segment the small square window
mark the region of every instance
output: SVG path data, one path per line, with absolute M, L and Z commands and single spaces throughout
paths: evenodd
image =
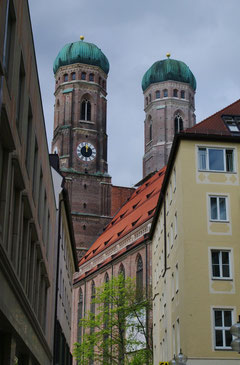
M 230 262 L 230 251 L 218 250 L 213 250 L 212 249 L 211 254 L 212 278 L 215 279 L 228 279 L 231 277 Z
M 215 221 L 226 221 L 228 220 L 227 207 L 227 197 L 221 196 L 210 196 L 210 220 Z

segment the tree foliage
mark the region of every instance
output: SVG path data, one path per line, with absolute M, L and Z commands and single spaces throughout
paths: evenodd
M 95 313 L 87 312 L 79 324 L 83 332 L 80 343 L 75 343 L 74 355 L 77 359 L 79 365 L 100 364 L 116 364 L 121 365 L 130 364 L 135 365 L 148 364 L 152 364 L 152 341 L 150 337 L 147 322 L 148 314 L 151 308 L 147 295 L 142 292 L 141 299 L 135 300 L 140 297 L 136 289 L 135 279 L 126 278 L 121 274 L 117 277 L 113 278 L 96 289 L 95 298 L 91 299 L 95 309 Z

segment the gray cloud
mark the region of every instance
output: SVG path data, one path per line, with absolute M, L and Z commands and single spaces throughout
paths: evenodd
M 108 123 L 109 149 L 108 153 L 109 171 L 113 178 L 113 183 L 117 185 L 132 185 L 141 179 L 142 171 L 143 139 L 143 124 L 144 118 L 141 79 L 146 70 L 157 60 L 164 58 L 166 53 L 170 51 L 173 58 L 182 60 L 189 66 L 197 79 L 196 108 L 197 122 L 239 98 L 240 92 L 239 55 L 239 21 L 240 5 L 239 0 L 198 0 L 167 0 L 132 1 L 96 0 L 43 1 L 29 0 L 34 36 L 48 137 L 50 146 L 52 136 L 54 92 L 54 79 L 52 69 L 53 62 L 62 46 L 79 39 L 80 34 L 84 34 L 86 40 L 99 46 L 109 59 L 110 69 L 108 84 Z

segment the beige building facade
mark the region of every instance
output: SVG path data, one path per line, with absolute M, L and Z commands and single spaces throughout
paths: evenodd
M 239 183 L 240 141 L 237 117 L 240 113 L 240 100 L 195 126 L 181 133 L 175 137 L 157 209 L 152 228 L 152 252 L 154 364 L 159 364 L 159 361 L 170 361 L 181 349 L 188 358 L 188 365 L 207 364 L 211 365 L 222 364 L 230 364 L 234 365 L 239 363 L 239 355 L 232 351 L 230 345 L 232 338 L 229 329 L 237 320 L 240 309 L 239 259 L 240 255 L 239 237 L 240 233 L 239 218 L 240 214 L 239 199 Z

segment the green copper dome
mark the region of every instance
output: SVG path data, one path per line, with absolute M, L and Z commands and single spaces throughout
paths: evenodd
M 177 81 L 190 84 L 193 90 L 196 91 L 196 80 L 193 74 L 189 68 L 184 62 L 168 58 L 160 61 L 155 62 L 146 72 L 143 77 L 142 82 L 142 88 L 144 92 L 150 84 L 166 81 Z
M 109 71 L 109 64 L 108 60 L 101 50 L 95 45 L 91 43 L 85 42 L 81 40 L 77 42 L 67 44 L 61 49 L 58 55 L 55 60 L 53 67 L 54 74 L 56 73 L 59 67 L 76 63 L 80 63 L 92 65 L 100 67 L 107 75 Z

